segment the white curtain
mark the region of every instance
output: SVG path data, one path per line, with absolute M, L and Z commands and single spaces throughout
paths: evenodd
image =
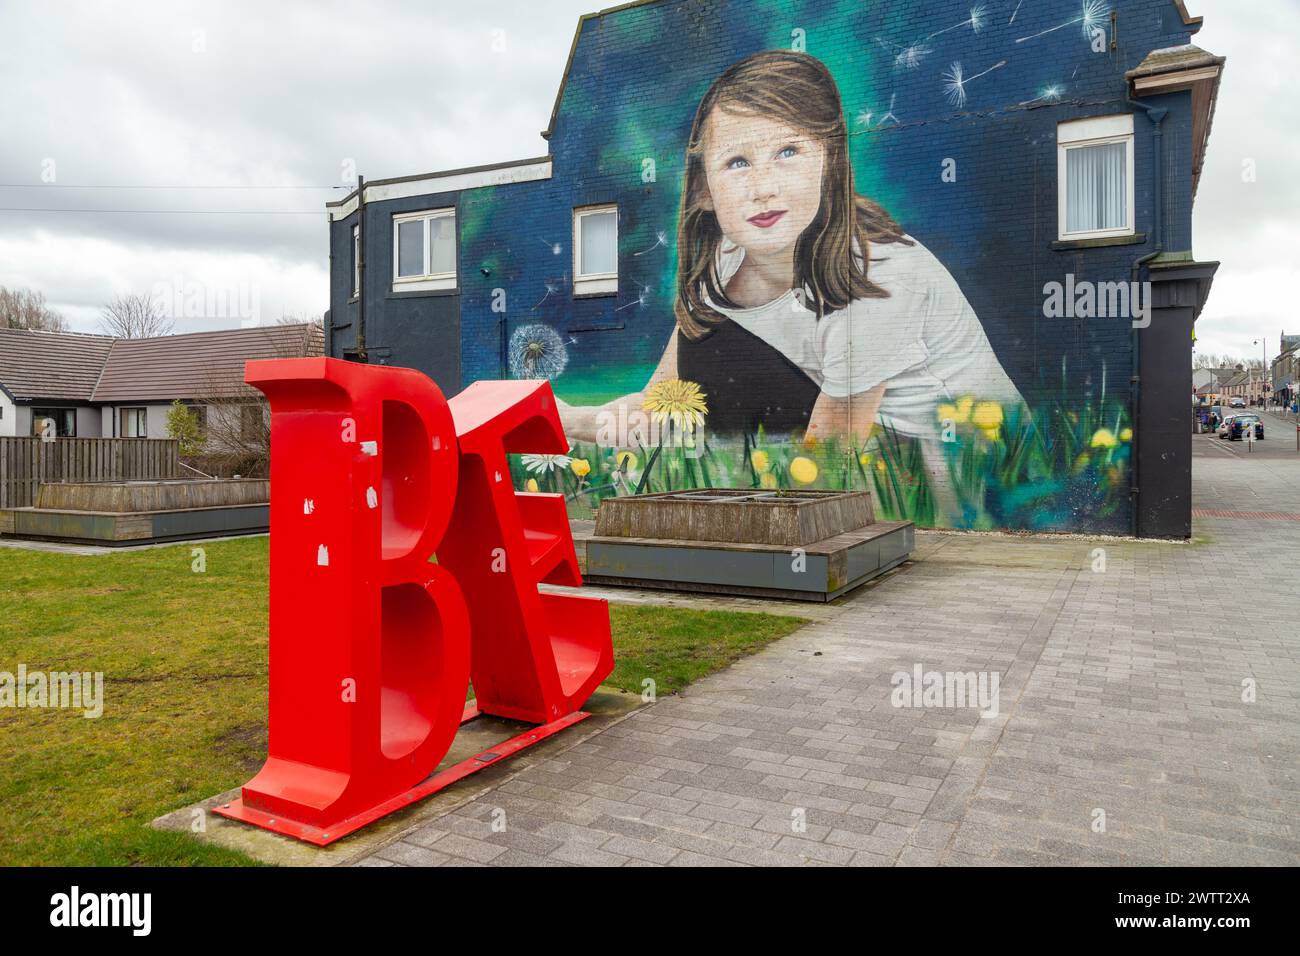
M 617 214 L 613 211 L 586 215 L 581 218 L 580 237 L 580 275 L 596 275 L 617 272 L 617 256 L 616 233 Z
M 1081 232 L 1121 228 L 1127 225 L 1126 207 L 1127 181 L 1126 142 L 1071 148 L 1067 150 L 1067 232 Z
M 429 220 L 430 263 L 430 274 L 436 275 L 456 272 L 455 216 L 442 216 Z

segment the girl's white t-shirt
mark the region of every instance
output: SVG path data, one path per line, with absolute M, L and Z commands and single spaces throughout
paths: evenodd
M 718 311 L 783 354 L 832 397 L 843 398 L 886 385 L 877 418 L 904 435 L 933 439 L 939 432 L 935 406 L 967 396 L 1009 405 L 1024 401 L 992 350 L 980 321 L 950 273 L 929 250 L 914 239 L 912 245 L 893 243 L 871 245 L 868 273 L 873 282 L 888 292 L 890 297 L 856 299 L 845 308 L 820 317 L 803 305 L 803 290 L 792 290 L 764 305 L 750 308 L 726 308 L 710 303 Z M 718 276 L 723 286 L 736 273 L 744 257 L 743 247 L 729 246 L 719 251 Z

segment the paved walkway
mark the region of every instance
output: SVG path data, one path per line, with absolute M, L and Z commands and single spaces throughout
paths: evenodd
M 691 864 L 1300 864 L 1300 520 L 1198 517 L 1194 544 L 923 534 L 915 563 L 845 602 L 836 613 L 553 757 L 542 760 L 362 861 L 363 865 Z M 1300 513 L 1300 456 L 1280 421 L 1272 434 L 1289 440 L 1246 445 L 1195 437 L 1196 507 L 1231 512 Z M 999 714 L 987 719 L 970 707 L 891 707 L 892 674 L 925 670 L 1000 673 Z M 1255 701 L 1242 701 L 1246 680 L 1255 681 Z M 1105 549 L 1105 570 L 1094 570 L 1095 548 Z

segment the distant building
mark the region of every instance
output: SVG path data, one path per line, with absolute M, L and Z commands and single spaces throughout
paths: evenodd
M 1271 364 L 1271 382 L 1274 395 L 1280 403 L 1289 405 L 1295 402 L 1300 395 L 1300 334 L 1288 335 L 1284 333 L 1280 339 L 1280 352 Z
M 44 422 L 51 422 L 56 437 L 167 438 L 166 413 L 176 399 L 193 408 L 203 423 L 215 402 L 225 409 L 251 408 L 261 419 L 261 394 L 243 384 L 243 366 L 249 360 L 322 354 L 323 339 L 320 327 L 305 323 L 183 334 L 141 339 L 123 339 L 100 335 L 9 329 L 0 329 L 0 436 L 25 436 L 41 434 Z

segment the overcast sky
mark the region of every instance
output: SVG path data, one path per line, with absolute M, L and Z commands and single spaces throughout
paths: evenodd
M 349 164 L 370 178 L 383 178 L 545 154 L 539 131 L 546 125 L 579 14 L 600 8 L 601 0 L 421 0 L 407 3 L 255 2 L 40 2 L 0 1 L 0 285 L 38 288 L 78 331 L 95 331 L 99 306 L 117 292 L 202 291 L 219 297 L 222 321 L 178 321 L 178 331 L 322 312 L 327 306 L 328 257 L 323 202 L 343 195 Z M 1241 0 L 1188 0 L 1189 11 L 1206 19 L 1194 43 L 1228 59 L 1195 210 L 1195 254 L 1223 262 L 1198 329 L 1200 351 L 1259 356 L 1256 340 L 1266 336 L 1273 355 L 1280 331 L 1300 332 L 1294 292 L 1300 284 L 1300 73 L 1294 47 L 1300 28 L 1298 0 L 1251 0 L 1247 17 Z M 1253 161 L 1255 182 L 1242 175 L 1245 160 Z

